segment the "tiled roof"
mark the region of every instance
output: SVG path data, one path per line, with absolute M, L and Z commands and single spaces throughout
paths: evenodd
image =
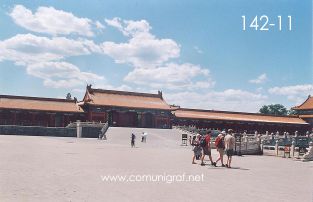
M 83 100 L 84 102 L 92 105 L 103 106 L 112 106 L 132 108 L 150 109 L 171 110 L 171 108 L 163 99 L 161 91 L 157 94 L 139 93 L 133 92 L 119 91 L 96 89 L 87 88 L 86 93 Z
M 23 96 L 22 96 L 0 95 L 0 109 L 13 109 L 34 110 L 42 111 L 57 112 L 83 112 L 83 110 L 78 106 L 76 104 L 74 100 L 59 99 L 51 98 L 28 97 L 24 96 Z
M 299 115 L 300 118 L 313 118 L 313 114 L 309 115 L 311 114 L 306 114 L 308 115 Z
M 277 123 L 299 124 L 308 124 L 303 120 L 297 117 L 293 116 L 275 116 L 265 115 L 253 113 L 229 112 L 221 111 L 206 110 L 186 109 L 182 108 L 172 113 L 177 117 L 180 118 L 195 119 L 216 120 L 240 121 L 247 122 L 256 122 Z
M 301 104 L 301 105 L 293 107 L 293 109 L 298 110 L 304 110 L 313 109 L 313 97 L 309 95 L 306 101 L 303 101 L 305 102 Z

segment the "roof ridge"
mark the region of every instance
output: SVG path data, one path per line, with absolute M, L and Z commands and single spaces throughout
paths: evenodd
M 19 99 L 34 100 L 49 101 L 66 102 L 76 103 L 75 100 L 71 100 L 59 98 L 55 98 L 39 97 L 24 96 L 10 95 L 0 95 L 0 98 L 6 98 Z
M 294 118 L 298 118 L 297 116 L 291 115 L 283 115 L 267 114 L 258 113 L 246 112 L 237 112 L 231 111 L 215 110 L 202 109 L 188 108 L 180 108 L 177 110 L 183 110 L 187 111 L 188 110 L 192 111 L 207 112 L 225 113 L 230 114 L 236 114 L 253 115 L 263 116 L 278 117 Z
M 308 95 L 307 99 L 301 104 L 297 106 L 293 107 L 292 108 L 292 109 L 296 109 L 304 105 L 308 100 L 312 98 L 313 100 L 313 97 L 310 95 Z
M 161 94 L 160 90 L 158 94 L 148 93 L 144 93 L 128 91 L 111 90 L 103 89 L 97 89 L 91 88 L 89 89 L 88 89 L 90 93 L 96 92 L 100 93 L 117 94 L 126 95 L 137 96 L 150 97 L 159 98 L 163 100 L 162 93 Z

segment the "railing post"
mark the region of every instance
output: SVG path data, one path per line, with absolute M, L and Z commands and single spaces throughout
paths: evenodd
M 248 145 L 247 147 L 248 144 L 248 138 L 247 134 L 244 134 L 244 138 L 245 148 L 246 152 L 247 150 Z
M 294 158 L 295 146 L 295 141 L 293 139 L 291 149 L 292 154 L 292 158 Z
M 262 156 L 263 155 L 264 147 L 263 149 L 264 144 L 264 140 L 261 140 L 261 144 L 260 147 Z
M 261 134 L 259 134 L 257 138 L 257 142 L 260 154 L 263 154 L 263 149 L 261 147 L 262 141 Z
M 278 156 L 279 150 L 278 144 L 278 140 L 276 140 L 275 147 L 276 156 Z
M 82 136 L 82 128 L 80 120 L 77 120 L 77 138 L 81 138 Z

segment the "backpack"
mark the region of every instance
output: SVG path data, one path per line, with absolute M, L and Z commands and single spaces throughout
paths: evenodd
M 218 136 L 215 140 L 215 146 L 217 149 L 220 142 L 221 142 L 221 138 Z
M 200 140 L 200 145 L 201 147 L 205 147 L 207 145 L 206 140 L 204 135 Z
M 220 138 L 219 136 L 215 142 L 215 146 L 218 148 L 226 149 L 225 148 L 224 137 Z

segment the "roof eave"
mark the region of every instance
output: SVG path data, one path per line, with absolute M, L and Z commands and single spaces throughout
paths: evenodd
M 206 118 L 200 117 L 192 117 L 180 116 L 176 116 L 175 114 L 176 118 L 193 119 L 193 120 L 196 119 L 206 120 L 221 121 L 225 121 L 242 122 L 248 122 L 252 123 L 250 122 L 257 123 L 264 123 L 281 124 L 292 124 L 305 125 L 309 125 L 309 123 L 302 123 L 286 122 L 279 122 L 263 121 L 256 121 L 240 120 L 223 119 Z

